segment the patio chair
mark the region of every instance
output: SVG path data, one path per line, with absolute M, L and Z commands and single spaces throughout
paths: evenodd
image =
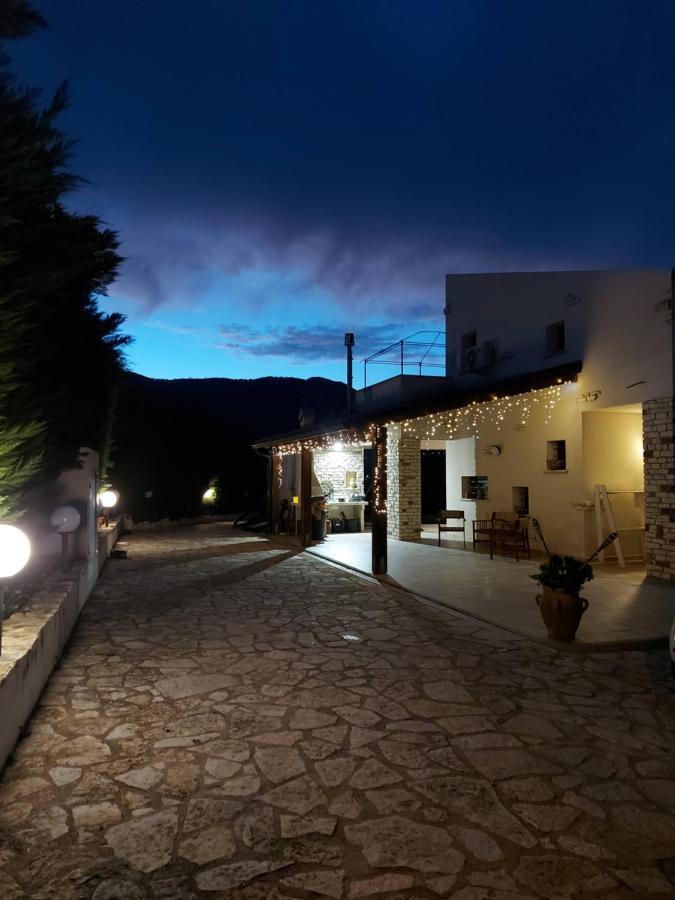
M 490 531 L 490 558 L 493 558 L 495 550 L 501 549 L 503 553 L 513 553 L 518 562 L 521 553 L 531 559 L 528 528 L 516 513 L 492 513 L 492 527 Z
M 441 510 L 438 515 L 438 546 L 441 546 L 441 532 L 451 532 L 462 533 L 464 548 L 466 547 L 465 515 L 464 510 Z M 461 521 L 461 525 L 448 525 L 447 520 Z
M 494 512 L 490 519 L 473 520 L 472 524 L 473 534 L 472 533 L 473 543 L 473 549 L 475 550 L 478 543 L 484 542 L 488 543 L 492 540 L 490 536 L 491 531 L 494 526 Z

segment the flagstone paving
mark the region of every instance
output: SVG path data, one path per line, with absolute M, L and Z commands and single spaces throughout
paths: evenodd
M 129 541 L 129 559 L 109 562 L 0 785 L 0 897 L 114 900 L 153 898 L 346 898 L 497 900 L 576 897 L 671 897 L 675 891 L 675 699 L 665 651 L 564 654 L 459 616 L 433 609 L 404 594 L 271 542 L 238 542 L 238 535 L 220 525 L 136 535 Z

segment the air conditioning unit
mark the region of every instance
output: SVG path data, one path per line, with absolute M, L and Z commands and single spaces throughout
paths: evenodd
M 466 369 L 471 372 L 483 372 L 488 371 L 494 368 L 496 360 L 496 354 L 494 344 L 488 341 L 479 346 L 471 347 L 466 352 Z

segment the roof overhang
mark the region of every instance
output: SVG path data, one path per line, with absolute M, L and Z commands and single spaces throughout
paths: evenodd
M 367 431 L 372 425 L 390 423 L 421 417 L 436 412 L 459 409 L 472 403 L 486 402 L 497 397 L 512 396 L 576 380 L 583 367 L 580 360 L 559 366 L 536 371 L 508 379 L 480 383 L 467 388 L 457 388 L 454 383 L 450 383 L 447 391 L 401 403 L 370 409 L 361 413 L 357 411 L 350 417 L 317 424 L 313 427 L 259 439 L 251 445 L 257 449 L 268 449 L 282 445 L 288 445 L 337 433 Z

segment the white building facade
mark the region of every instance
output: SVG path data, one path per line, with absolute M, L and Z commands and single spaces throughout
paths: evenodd
M 498 385 L 509 380 L 580 362 L 580 370 L 574 381 L 563 383 L 551 404 L 533 403 L 526 421 L 521 421 L 517 410 L 501 419 L 490 416 L 474 430 L 469 423 L 455 439 L 446 443 L 448 509 L 463 503 L 468 518 L 486 518 L 493 511 L 521 511 L 539 519 L 550 548 L 577 556 L 590 555 L 597 544 L 595 486 L 605 485 L 625 557 L 644 559 L 650 573 L 667 579 L 675 575 L 675 546 L 671 507 L 673 495 L 673 344 L 671 314 L 672 270 L 549 272 L 446 276 L 446 374 L 459 392 Z M 470 474 L 478 477 L 485 499 L 467 500 L 460 480 Z M 475 469 L 466 473 L 472 457 Z

